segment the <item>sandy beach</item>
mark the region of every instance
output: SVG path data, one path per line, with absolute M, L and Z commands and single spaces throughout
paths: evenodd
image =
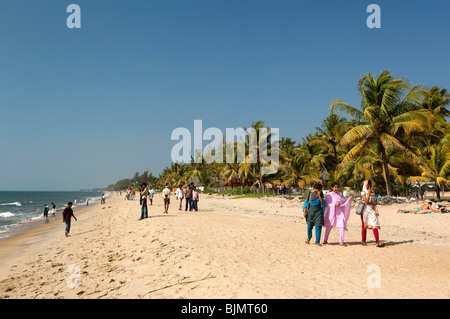
M 396 213 L 399 208 L 413 208 L 420 204 L 380 206 L 380 238 L 387 245 L 377 249 L 370 229 L 367 234 L 368 246 L 361 246 L 361 222 L 353 208 L 345 238 L 348 247 L 338 246 L 339 230 L 332 230 L 328 244 L 321 247 L 306 243 L 306 224 L 300 213 L 302 204 L 299 200 L 274 197 L 235 199 L 226 196 L 201 194 L 198 212 L 178 211 L 178 204 L 173 195 L 168 215 L 163 213 L 162 195 L 156 193 L 153 205 L 149 205 L 149 218 L 139 221 L 140 211 L 139 200 L 129 201 L 114 193 L 105 205 L 97 205 L 74 212 L 79 221 L 72 221 L 71 237 L 64 238 L 64 225 L 59 217 L 54 221 L 0 242 L 0 298 L 77 299 L 116 298 L 201 299 L 236 298 L 255 299 L 350 298 L 450 298 L 450 242 L 449 238 L 450 214 L 413 215 Z

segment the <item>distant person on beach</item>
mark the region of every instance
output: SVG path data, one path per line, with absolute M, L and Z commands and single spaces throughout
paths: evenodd
M 197 210 L 198 212 L 198 207 L 199 195 L 198 190 L 197 192 L 195 185 L 192 190 L 192 198 L 191 203 L 192 201 L 192 206 L 190 210 L 192 211 L 194 208 L 196 212 Z
M 152 186 L 149 186 L 149 193 L 148 198 L 150 202 L 150 205 L 152 205 L 154 191 Z
M 140 195 L 141 213 L 141 217 L 138 219 L 141 220 L 145 218 L 148 218 L 148 212 L 147 201 L 148 195 L 149 193 L 148 188 L 146 183 L 142 183 L 140 187 Z
M 51 206 L 52 204 L 52 208 L 51 212 L 53 217 L 55 217 L 56 210 L 56 206 L 52 201 Z
M 379 214 L 376 209 L 377 201 L 374 190 L 373 189 L 371 180 L 366 180 L 363 185 L 363 189 L 361 195 L 363 200 L 365 204 L 361 215 L 362 229 L 362 245 L 366 247 L 366 237 L 367 229 L 372 229 L 376 242 L 376 247 L 383 247 L 386 245 L 384 243 L 380 243 L 379 238 L 379 234 L 380 224 L 378 218 Z
M 72 208 L 73 203 L 71 202 L 69 202 L 67 206 L 64 210 L 62 214 L 63 218 L 63 223 L 64 221 L 66 226 L 65 233 L 65 237 L 69 237 L 70 236 L 69 234 L 71 226 L 71 220 L 72 216 L 77 222 L 77 218 L 74 216 Z
M 48 216 L 49 208 L 47 204 L 45 204 L 44 207 L 44 211 L 43 216 L 44 218 L 48 218 Z
M 325 202 L 322 191 L 323 187 L 320 183 L 314 185 L 314 189 L 308 192 L 307 198 L 304 204 L 303 211 L 303 215 L 306 219 L 307 225 L 307 239 L 304 243 L 309 244 L 312 237 L 312 230 L 314 226 L 315 232 L 316 239 L 315 243 L 317 246 L 321 246 L 320 241 L 322 227 L 324 224 L 324 218 Z
M 184 196 L 184 192 L 182 188 L 182 185 L 179 185 L 179 189 L 178 187 L 176 194 L 176 197 L 179 202 L 179 210 L 182 210 L 182 204 Z
M 343 246 L 347 246 L 344 242 L 344 235 L 345 231 L 348 231 L 347 226 L 347 222 L 349 218 L 351 209 L 352 197 L 345 199 L 342 198 L 341 193 L 338 192 L 339 188 L 338 183 L 332 183 L 331 188 L 332 192 L 328 193 L 325 199 L 325 208 L 326 212 L 324 216 L 324 225 L 326 228 L 323 245 L 328 243 L 328 238 L 332 228 L 339 228 L 340 236 L 339 245 Z
M 77 202 L 77 198 L 75 198 L 74 203 L 73 205 L 76 206 Z
M 189 212 L 191 209 L 192 205 L 191 201 L 192 197 L 192 188 L 190 184 L 189 183 L 186 189 L 185 200 L 186 204 L 185 205 L 185 211 L 187 211 L 189 205 Z
M 164 209 L 164 213 L 167 214 L 168 214 L 168 211 L 170 203 L 170 198 L 171 192 L 169 188 L 169 185 L 166 185 L 163 191 Z
M 439 212 L 440 210 L 440 208 L 433 208 L 432 206 L 432 202 L 429 202 L 424 204 L 419 208 L 415 208 L 412 210 L 404 210 L 400 209 L 396 212 L 401 213 L 420 214 L 424 214 L 428 213 Z
M 89 200 L 90 199 L 86 198 L 86 205 L 88 208 L 89 204 Z

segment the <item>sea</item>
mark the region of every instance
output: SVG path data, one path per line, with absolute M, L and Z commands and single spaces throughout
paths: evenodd
M 74 203 L 73 207 L 74 211 L 81 208 L 85 208 L 89 203 L 89 206 L 99 203 L 101 194 L 105 194 L 106 197 L 109 197 L 109 193 L 90 191 L 0 191 L 0 241 L 17 234 L 19 229 L 25 229 L 29 226 L 39 224 L 39 221 L 46 221 L 54 219 L 51 212 L 52 206 L 52 201 L 56 206 L 57 216 L 60 216 L 63 209 L 67 206 L 68 202 Z M 46 203 L 50 210 L 48 215 L 48 219 L 43 218 L 44 207 Z

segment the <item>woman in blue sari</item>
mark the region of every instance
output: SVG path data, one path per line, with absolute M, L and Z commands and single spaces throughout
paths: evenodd
M 309 244 L 312 237 L 312 231 L 313 227 L 315 228 L 316 242 L 314 243 L 318 246 L 321 246 L 320 241 L 322 227 L 324 224 L 324 220 L 325 200 L 322 192 L 323 186 L 319 183 L 317 183 L 312 191 L 309 192 L 303 208 L 303 215 L 306 219 L 307 225 L 307 232 L 308 238 L 305 243 Z

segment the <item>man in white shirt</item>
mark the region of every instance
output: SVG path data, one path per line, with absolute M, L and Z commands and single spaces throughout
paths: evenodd
M 177 189 L 176 196 L 176 197 L 179 202 L 179 210 L 182 210 L 182 204 L 184 196 L 184 192 L 182 188 L 182 185 L 179 185 L 179 189 Z
M 169 188 L 168 189 L 169 185 L 166 185 L 163 191 L 164 207 L 165 212 L 163 213 L 168 214 L 168 211 L 170 203 L 170 198 L 171 192 Z
M 150 205 L 152 205 L 152 203 L 153 195 L 154 191 L 153 189 L 150 185 L 149 190 L 148 198 L 150 202 Z

